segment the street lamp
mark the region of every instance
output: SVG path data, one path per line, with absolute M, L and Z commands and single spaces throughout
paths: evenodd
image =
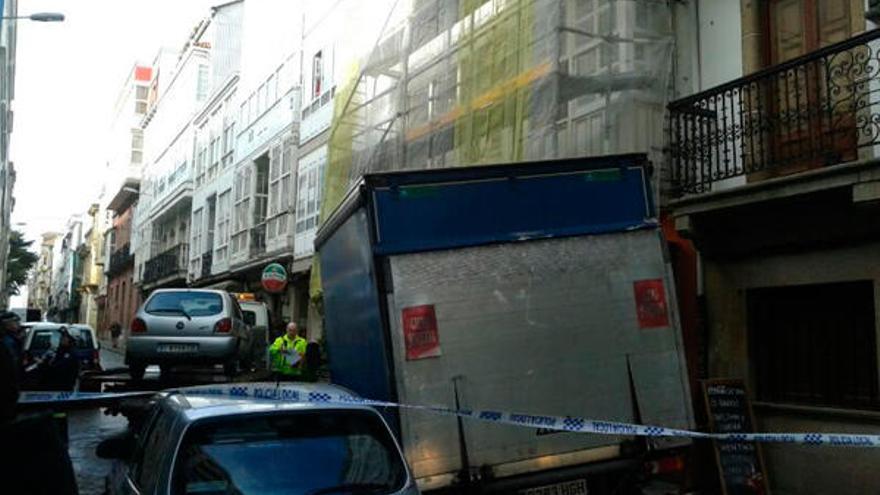
M 2 20 L 11 20 L 26 19 L 38 22 L 61 22 L 65 20 L 65 16 L 63 14 L 54 12 L 44 12 L 23 16 L 14 16 L 2 17 Z

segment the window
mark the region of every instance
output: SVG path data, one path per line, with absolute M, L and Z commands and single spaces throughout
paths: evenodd
M 254 206 L 254 225 L 257 225 L 265 221 L 268 211 L 269 175 L 269 165 L 272 160 L 268 155 L 263 155 L 255 161 L 256 178 L 255 183 L 254 197 L 255 201 Z
M 232 251 L 233 255 L 242 252 L 247 246 L 247 231 L 251 225 L 249 220 L 251 191 L 252 166 L 246 165 L 239 170 L 236 174 L 236 179 L 234 182 L 233 231 L 231 237 Z
M 221 137 L 218 135 L 212 135 L 210 146 L 209 156 L 210 156 L 208 172 L 208 180 L 211 180 L 216 174 L 221 158 Z
M 226 259 L 227 249 L 229 241 L 229 228 L 231 213 L 231 206 L 230 201 L 232 193 L 229 189 L 219 195 L 218 199 L 217 214 L 218 219 L 217 224 L 217 248 L 215 258 L 218 262 Z
M 174 415 L 160 410 L 154 422 L 148 430 L 140 449 L 142 458 L 135 468 L 134 477 L 141 493 L 149 493 L 153 491 L 156 481 L 160 476 L 161 468 L 167 455 L 167 449 L 171 447 L 168 436 L 172 431 L 172 427 L 174 420 Z
M 322 56 L 322 51 L 318 51 L 313 57 L 312 66 L 312 98 L 319 98 L 322 92 L 323 72 L 324 67 Z
M 873 285 L 871 281 L 852 282 L 753 289 L 747 292 L 749 337 L 757 397 L 761 401 L 802 404 L 830 407 L 880 409 L 878 386 Z
M 144 101 L 136 101 L 135 112 L 137 114 L 141 115 L 146 113 L 147 109 L 147 103 Z
M 282 168 L 280 180 L 281 182 L 281 192 L 279 208 L 280 212 L 285 215 L 279 221 L 278 234 L 283 235 L 287 234 L 290 221 L 291 194 L 292 194 L 291 188 L 295 143 L 294 138 L 287 138 L 284 142 L 282 161 Z
M 302 161 L 297 179 L 298 188 L 297 193 L 296 216 L 296 234 L 304 233 L 317 228 L 321 196 L 321 188 L 323 181 L 323 172 L 326 162 L 326 148 L 322 148 Z
M 141 100 L 145 100 L 147 99 L 149 90 L 146 86 L 137 86 L 136 89 L 136 99 Z
M 191 255 L 191 272 L 195 274 L 199 273 L 202 249 L 202 226 L 203 208 L 198 209 L 193 211 L 192 217 L 191 242 L 192 243 L 190 251 Z
M 290 215 L 290 185 L 294 148 L 294 142 L 292 138 L 287 138 L 283 144 L 272 150 L 270 167 L 269 202 L 269 208 L 268 239 L 288 234 L 288 226 Z
M 358 485 L 384 487 L 376 493 L 389 493 L 401 490 L 407 478 L 404 463 L 390 435 L 375 412 L 347 410 L 253 415 L 245 418 L 236 417 L 209 419 L 197 423 L 189 429 L 183 439 L 172 475 L 172 494 L 198 493 L 211 486 L 212 492 L 263 493 L 287 492 L 294 481 L 300 493 L 329 493 L 358 491 L 351 488 Z M 287 468 L 278 469 L 282 461 Z M 265 462 L 272 458 L 279 462 Z
M 208 71 L 209 67 L 203 63 L 198 66 L 197 82 L 196 91 L 196 97 L 197 101 L 202 101 L 207 98 L 209 89 Z
M 234 132 L 235 122 L 230 118 L 224 121 L 222 148 L 222 162 L 224 167 L 230 165 L 233 160 L 233 155 L 235 140 Z
M 199 150 L 196 159 L 196 184 L 197 186 L 204 182 L 204 178 L 207 161 L 207 156 L 208 148 L 203 144 L 199 146 Z
M 179 291 L 157 292 L 148 302 L 144 310 L 147 314 L 156 315 L 180 315 L 185 313 L 191 317 L 211 316 L 219 314 L 223 311 L 223 301 L 220 295 L 214 292 L 194 291 Z
M 139 150 L 143 150 L 143 134 L 142 130 L 138 129 L 132 129 L 132 138 L 131 145 L 132 149 Z

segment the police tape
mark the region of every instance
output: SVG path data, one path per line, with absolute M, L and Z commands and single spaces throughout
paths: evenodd
M 333 392 L 323 387 L 268 383 L 253 383 L 249 384 L 224 384 L 196 386 L 170 389 L 163 391 L 187 395 L 218 396 L 241 399 L 264 400 L 330 405 L 355 405 L 379 408 L 394 408 L 425 411 L 443 415 L 463 417 L 487 422 L 563 432 L 626 436 L 659 437 L 680 437 L 696 439 L 707 439 L 734 443 L 751 442 L 860 447 L 880 447 L 880 435 L 870 435 L 835 433 L 710 433 L 657 426 L 591 419 L 575 416 L 539 415 L 496 410 L 454 409 L 441 406 L 416 405 L 368 399 L 342 392 Z M 62 402 L 100 400 L 151 395 L 158 392 L 132 392 L 110 393 L 88 392 L 21 392 L 19 403 L 52 405 Z

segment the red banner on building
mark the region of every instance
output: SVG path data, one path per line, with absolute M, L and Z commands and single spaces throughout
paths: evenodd
M 669 325 L 669 319 L 664 284 L 662 279 L 652 279 L 650 280 L 643 280 L 634 282 L 634 290 L 639 327 L 642 329 L 668 327 Z
M 402 309 L 402 319 L 407 361 L 440 356 L 441 352 L 435 311 L 433 305 L 421 305 Z

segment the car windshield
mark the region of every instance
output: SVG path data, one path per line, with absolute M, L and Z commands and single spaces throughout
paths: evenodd
M 406 479 L 406 472 L 403 461 L 386 428 L 375 414 L 367 411 L 341 410 L 337 411 L 303 412 L 206 420 L 193 426 L 184 437 L 175 466 L 173 494 L 285 494 L 350 493 L 359 491 L 358 487 L 365 488 L 371 493 L 389 493 L 401 489 Z
M 56 349 L 60 341 L 61 333 L 60 329 L 35 329 L 29 348 L 30 351 L 44 351 Z M 91 333 L 74 328 L 68 328 L 68 333 L 75 339 L 75 346 L 79 349 L 90 349 L 93 345 Z
M 222 298 L 217 294 L 209 292 L 201 292 L 181 291 L 179 292 L 160 292 L 154 295 L 146 305 L 145 310 L 148 314 L 159 315 L 166 314 L 185 315 L 190 317 L 218 315 L 222 310 L 223 306 Z
M 243 317 L 244 322 L 249 325 L 256 325 L 256 313 L 253 311 L 251 311 L 243 309 L 242 311 Z

